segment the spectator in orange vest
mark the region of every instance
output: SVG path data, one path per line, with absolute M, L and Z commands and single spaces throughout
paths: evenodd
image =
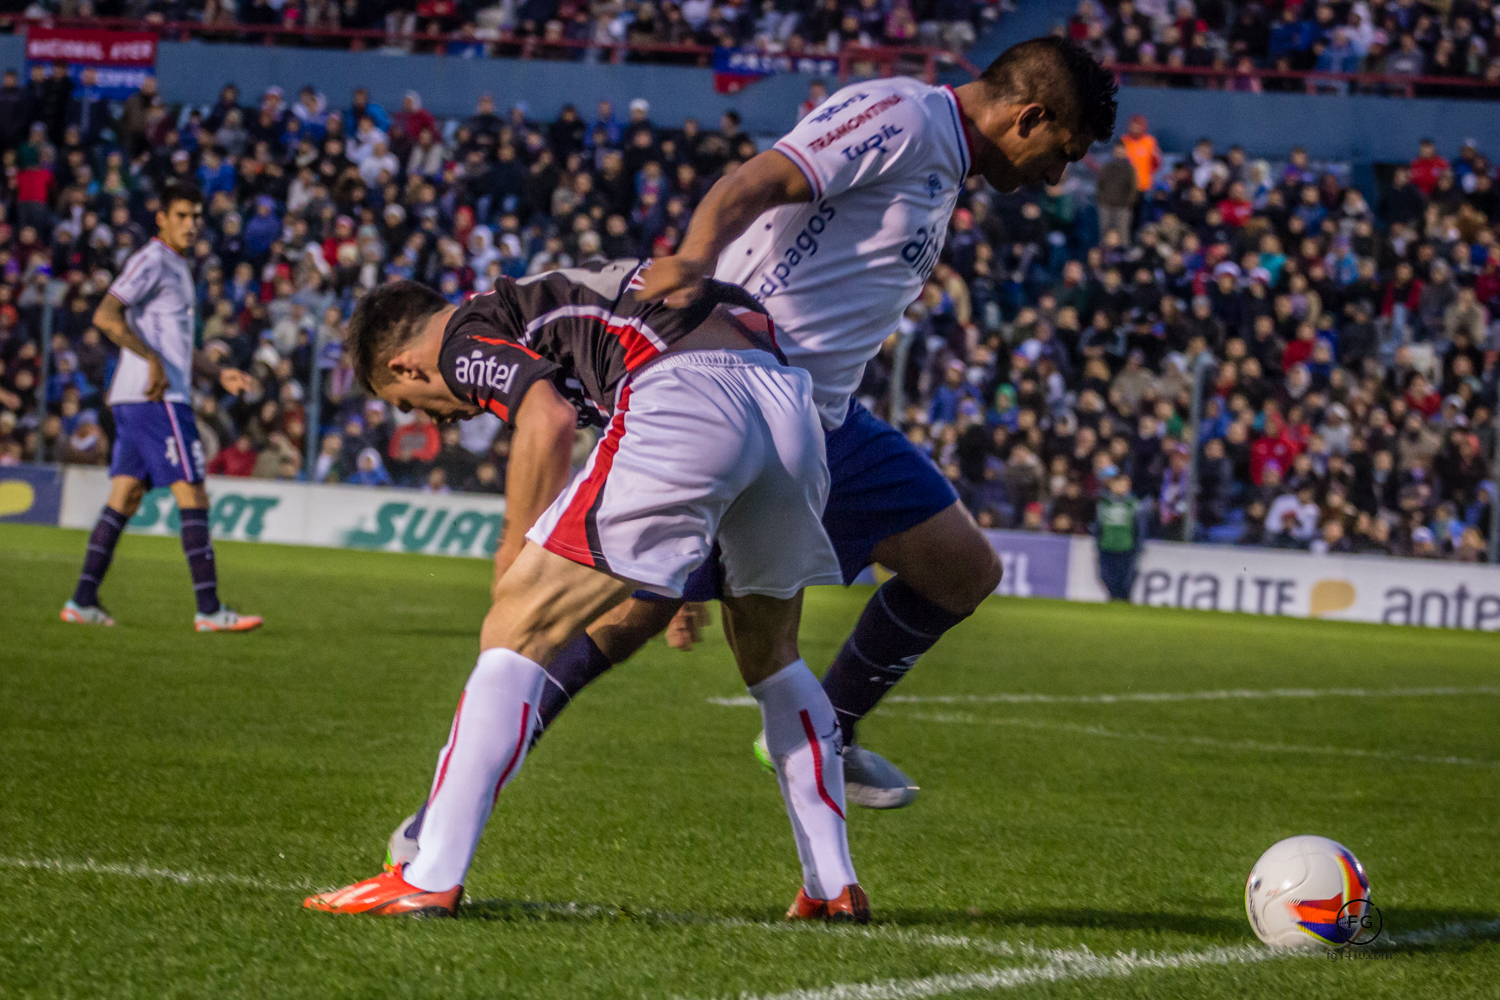
M 1144 115 L 1137 114 L 1130 117 L 1126 134 L 1121 141 L 1125 146 L 1128 158 L 1135 169 L 1138 190 L 1143 192 L 1149 190 L 1155 175 L 1163 162 L 1159 146 L 1154 136 L 1147 132 L 1147 122 Z

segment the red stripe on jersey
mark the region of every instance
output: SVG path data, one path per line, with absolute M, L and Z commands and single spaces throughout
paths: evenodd
M 522 352 L 532 359 L 541 359 L 541 355 L 529 349 L 515 341 L 497 338 L 489 338 L 475 335 L 471 338 L 480 343 L 496 346 L 503 346 L 512 347 Z
M 625 417 L 629 407 L 631 388 L 627 383 L 621 394 L 620 401 L 604 438 L 599 445 L 589 475 L 580 485 L 568 506 L 549 535 L 544 548 L 568 559 L 592 567 L 597 565 L 588 539 L 587 518 L 605 484 L 624 433 Z
M 826 789 L 824 781 L 824 767 L 819 740 L 807 710 L 801 710 L 799 714 L 804 731 L 807 737 L 813 758 L 815 779 L 818 793 L 823 802 L 843 820 L 845 817 L 843 812 Z
M 496 415 L 504 421 L 509 421 L 509 416 L 508 407 L 494 399 L 486 400 L 485 408 Z
M 627 371 L 633 371 L 660 354 L 660 350 L 636 327 L 624 324 L 612 324 L 605 321 L 606 331 L 617 338 L 625 350 L 624 364 Z

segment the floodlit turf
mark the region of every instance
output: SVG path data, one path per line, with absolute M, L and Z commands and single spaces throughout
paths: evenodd
M 807 990 L 806 997 L 921 997 L 992 990 L 1047 997 L 1496 997 L 1500 960 L 1500 636 L 1019 600 L 992 600 L 921 663 L 861 734 L 924 786 L 916 806 L 887 814 L 851 809 L 851 847 L 877 919 L 868 931 L 835 931 L 778 924 L 800 878 L 780 797 L 748 752 L 759 721 L 754 708 L 710 703 L 743 695 L 720 637 L 688 655 L 655 643 L 572 705 L 502 797 L 466 886 L 472 900 L 457 921 L 400 922 L 303 912 L 301 896 L 375 873 L 389 828 L 423 797 L 461 685 L 473 662 L 489 569 L 479 561 L 233 544 L 217 547 L 223 591 L 233 606 L 268 618 L 254 635 L 195 635 L 188 574 L 175 539 L 125 538 L 103 595 L 120 626 L 101 630 L 58 622 L 86 542 L 83 532 L 0 527 L 0 997 L 538 997 L 723 998 Z M 1305 832 L 1344 841 L 1366 863 L 1391 946 L 1364 960 L 1262 960 L 1242 910 L 1248 868 L 1274 840 Z M 816 669 L 827 663 L 869 592 L 822 589 L 808 597 L 803 650 Z M 1350 692 L 1309 696 L 1097 700 L 1091 695 L 1289 689 Z M 842 984 L 880 984 L 864 993 L 828 991 Z

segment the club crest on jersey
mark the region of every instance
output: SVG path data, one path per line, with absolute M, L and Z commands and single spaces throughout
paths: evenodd
M 840 151 L 848 161 L 854 161 L 872 149 L 884 153 L 886 140 L 901 134 L 905 130 L 888 122 L 877 133 Z
M 498 392 L 508 394 L 517 370 L 518 364 L 503 364 L 493 357 L 486 357 L 484 352 L 476 349 L 469 356 L 460 356 L 456 359 L 454 377 L 461 384 L 490 388 Z
M 928 175 L 926 183 L 930 197 L 936 197 L 943 187 L 941 179 L 937 173 L 932 173 Z

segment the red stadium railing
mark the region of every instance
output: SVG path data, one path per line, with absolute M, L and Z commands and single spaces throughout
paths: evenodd
M 1346 84 L 1351 91 L 1392 96 L 1470 96 L 1491 98 L 1500 97 L 1500 81 L 1468 77 L 1444 77 L 1272 69 L 1239 69 L 1109 63 L 1108 67 L 1124 85 L 1151 85 L 1171 87 L 1177 81 L 1193 84 L 1208 84 L 1208 89 L 1254 90 L 1257 83 L 1262 90 L 1266 82 L 1291 84 L 1307 93 L 1321 93 L 1334 84 Z M 1148 83 L 1145 78 L 1163 78 Z
M 0 14 L 0 31 L 23 32 L 28 25 L 62 28 L 110 29 L 153 32 L 165 39 L 335 47 L 358 50 L 374 47 L 398 48 L 415 53 L 444 55 L 449 44 L 483 45 L 487 55 L 526 59 L 577 59 L 587 52 L 607 53 L 610 63 L 634 61 L 710 66 L 714 49 L 710 46 L 657 43 L 605 43 L 504 33 L 490 37 L 457 33 L 397 33 L 383 30 L 165 21 L 157 19 L 33 17 Z M 847 80 L 857 67 L 873 66 L 881 76 L 918 69 L 928 83 L 935 82 L 940 67 L 954 67 L 976 76 L 979 70 L 962 55 L 947 50 L 921 47 L 844 47 L 837 54 L 805 54 L 793 57 L 837 62 L 839 80 Z

